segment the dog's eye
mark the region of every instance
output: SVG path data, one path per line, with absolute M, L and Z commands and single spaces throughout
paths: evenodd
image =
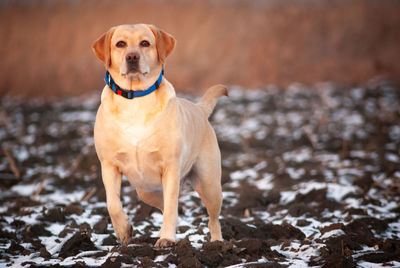
M 140 42 L 140 46 L 145 47 L 149 47 L 150 45 L 150 43 L 148 41 L 144 40 Z
M 126 46 L 126 42 L 124 41 L 118 41 L 116 44 L 117 47 L 121 48 Z

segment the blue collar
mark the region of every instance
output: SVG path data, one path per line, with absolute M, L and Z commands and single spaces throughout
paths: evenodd
M 105 77 L 105 81 L 109 88 L 116 94 L 128 99 L 131 99 L 145 96 L 153 92 L 158 89 L 161 84 L 164 72 L 163 68 L 158 78 L 154 84 L 146 90 L 136 90 L 138 91 L 130 90 L 126 90 L 121 88 L 116 84 L 108 71 L 106 71 Z

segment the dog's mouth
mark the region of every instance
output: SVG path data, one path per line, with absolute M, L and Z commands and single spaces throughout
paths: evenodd
M 134 65 L 136 66 L 128 66 L 126 74 L 135 74 L 140 73 L 140 70 L 138 65 Z
M 131 70 L 133 71 L 130 71 L 126 73 L 121 73 L 121 76 L 129 79 L 140 78 L 145 76 L 149 73 L 147 72 L 141 72 L 137 70 L 135 71 Z
M 126 78 L 137 78 L 142 77 L 147 75 L 149 73 L 146 71 L 142 71 L 138 64 L 127 64 L 126 63 L 125 68 L 121 68 L 120 71 L 121 76 L 125 77 Z

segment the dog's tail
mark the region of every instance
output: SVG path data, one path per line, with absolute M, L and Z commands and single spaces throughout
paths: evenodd
M 198 103 L 197 105 L 204 111 L 208 118 L 210 116 L 213 111 L 218 99 L 223 95 L 228 96 L 228 91 L 226 86 L 219 84 L 220 85 L 215 85 L 209 88 L 205 93 Z

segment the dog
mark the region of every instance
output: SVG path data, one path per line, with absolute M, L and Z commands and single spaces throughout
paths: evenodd
M 123 246 L 131 242 L 132 228 L 124 211 L 120 199 L 121 181 L 122 175 L 126 176 L 142 201 L 161 210 L 163 214 L 163 222 L 155 247 L 160 248 L 170 247 L 174 244 L 178 215 L 178 198 L 183 178 L 189 174 L 195 174 L 190 182 L 206 207 L 209 217 L 208 225 L 212 241 L 222 240 L 219 218 L 222 200 L 221 179 L 221 157 L 215 133 L 208 120 L 219 97 L 229 94 L 224 85 L 216 85 L 208 89 L 199 102 L 196 104 L 176 96 L 174 88 L 164 75 L 164 68 L 166 59 L 174 49 L 176 41 L 173 36 L 153 25 L 137 24 L 113 27 L 96 40 L 92 48 L 97 57 L 104 62 L 106 69 L 106 84 L 101 95 L 101 103 L 96 116 L 94 131 L 95 150 L 101 163 L 102 179 L 105 187 L 108 211 L 116 234 Z

